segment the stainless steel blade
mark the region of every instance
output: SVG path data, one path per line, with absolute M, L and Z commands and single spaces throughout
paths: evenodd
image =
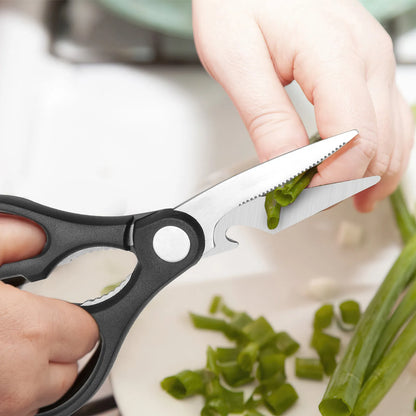
M 232 177 L 197 195 L 179 206 L 176 209 L 187 213 L 195 218 L 202 227 L 205 235 L 205 252 L 214 248 L 214 230 L 218 221 L 238 205 L 254 199 L 282 185 L 308 169 L 317 165 L 349 142 L 358 134 L 358 130 L 351 130 L 282 155 Z
M 277 233 L 313 215 L 338 203 L 349 197 L 370 187 L 379 182 L 380 176 L 374 176 L 365 178 L 319 186 L 305 189 L 295 201 L 286 207 L 282 208 L 279 224 L 277 228 L 273 230 L 268 229 L 267 224 L 267 217 L 264 206 L 265 197 L 261 197 L 245 204 L 239 206 L 229 212 L 220 220 L 215 228 L 214 235 L 214 243 L 215 247 L 205 254 L 207 255 L 216 254 L 223 251 L 234 248 L 239 244 L 228 238 L 226 234 L 228 229 L 234 225 L 242 225 L 256 228 L 271 233 Z

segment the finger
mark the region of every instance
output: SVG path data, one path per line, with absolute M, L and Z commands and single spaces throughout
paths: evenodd
M 58 363 L 70 363 L 78 360 L 94 348 L 98 340 L 99 334 L 98 327 L 92 316 L 80 307 L 64 301 L 45 298 L 47 302 L 47 307 L 49 311 L 49 329 L 48 337 L 49 353 L 49 360 Z
M 375 111 L 365 78 L 365 69 L 360 61 L 347 53 L 331 62 L 323 61 L 315 66 L 307 62 L 301 63 L 311 69 L 308 80 L 300 80 L 300 84 L 315 107 L 315 112 L 319 134 L 324 138 L 352 129 L 357 129 L 360 135 L 333 156 L 322 163 L 318 168 L 318 173 L 311 182 L 313 186 L 325 183 L 341 181 L 362 177 L 376 154 L 378 135 L 377 121 Z
M 0 214 L 0 265 L 6 263 L 17 261 L 23 259 L 32 257 L 40 253 L 45 244 L 46 240 L 45 234 L 39 226 L 25 219 L 10 215 Z
M 385 198 L 395 190 L 407 166 L 411 150 L 414 140 L 414 124 L 412 115 L 409 107 L 395 87 L 392 100 L 392 107 L 389 113 L 393 115 L 394 127 L 392 137 L 393 146 L 390 163 L 379 184 L 361 193 L 355 197 L 355 204 L 358 210 L 362 212 L 368 212 L 372 210 L 376 202 Z M 368 174 L 372 173 L 370 168 Z
M 208 71 L 223 87 L 231 98 L 238 110 L 249 132 L 261 161 L 263 161 L 308 143 L 308 139 L 305 129 L 276 73 L 270 54 L 261 31 L 253 19 L 245 19 L 240 13 L 238 21 L 221 22 L 221 27 L 216 30 L 206 26 L 200 21 L 194 26 L 196 43 L 202 62 Z M 204 8 L 209 2 L 199 2 L 198 18 L 201 15 L 206 17 L 206 13 L 210 13 L 212 8 L 208 7 Z M 240 39 L 242 31 L 244 35 L 244 43 Z
M 64 364 L 50 363 L 48 369 L 48 373 L 45 378 L 45 383 L 40 387 L 41 389 L 37 394 L 37 399 L 34 405 L 37 408 L 43 407 L 51 404 L 55 402 L 63 396 L 70 388 L 73 384 L 78 374 L 78 367 L 76 363 L 68 364 Z

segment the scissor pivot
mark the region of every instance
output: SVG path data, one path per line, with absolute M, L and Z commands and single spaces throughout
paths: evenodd
M 190 250 L 190 240 L 188 234 L 180 228 L 175 226 L 165 226 L 156 232 L 153 239 L 153 247 L 155 252 L 162 260 L 173 263 L 183 260 L 188 254 Z

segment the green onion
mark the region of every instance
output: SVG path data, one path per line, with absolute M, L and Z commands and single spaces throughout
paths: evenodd
M 416 222 L 415 217 L 411 214 L 409 210 L 402 191 L 400 186 L 390 195 L 390 199 L 398 227 L 402 237 L 403 242 L 406 243 L 416 232 Z
M 366 370 L 377 342 L 395 302 L 416 271 L 416 237 L 412 237 L 407 244 L 391 269 L 358 323 L 354 334 L 341 361 L 337 367 L 330 381 L 319 408 L 323 416 L 349 416 L 352 412 L 361 389 Z
M 228 348 L 218 347 L 216 350 L 216 357 L 217 361 L 221 363 L 232 362 L 237 361 L 239 355 L 241 350 L 240 348 Z
M 278 204 L 274 197 L 274 192 L 272 191 L 267 194 L 265 200 L 265 208 L 267 216 L 267 224 L 268 228 L 272 230 L 276 228 L 277 228 L 280 218 L 281 205 Z
M 219 367 L 221 374 L 228 385 L 232 387 L 238 387 L 250 383 L 255 379 L 251 375 L 251 371 L 246 371 L 241 368 L 237 361 L 233 362 L 218 363 L 218 367 Z
M 202 371 L 194 371 L 186 370 L 181 372 L 176 375 L 165 378 L 161 383 L 161 387 L 169 394 L 177 399 L 183 399 L 198 394 L 202 394 L 204 390 L 204 377 Z
M 297 357 L 295 363 L 295 368 L 296 376 L 300 378 L 316 380 L 322 380 L 324 375 L 324 370 L 321 362 L 319 359 L 309 358 L 301 358 Z
M 298 350 L 300 346 L 298 342 L 297 342 L 286 332 L 283 331 L 276 334 L 276 345 L 279 351 L 288 356 L 292 355 L 293 354 Z
M 312 178 L 318 170 L 315 166 L 307 171 L 297 176 L 283 185 L 266 194 L 265 203 L 265 209 L 267 216 L 267 225 L 269 229 L 275 229 L 279 224 L 281 207 L 283 207 L 293 203 L 300 194 L 309 184 Z M 311 144 L 321 140 L 319 134 L 316 134 L 309 139 Z
M 346 324 L 356 325 L 360 319 L 361 313 L 359 304 L 355 301 L 351 300 L 349 300 L 342 302 L 339 306 L 339 308 L 341 313 L 342 321 Z
M 325 374 L 332 375 L 336 367 L 336 356 L 339 352 L 340 348 L 340 339 L 320 331 L 314 331 L 311 341 L 311 347 L 316 350 L 320 358 Z
M 119 286 L 122 282 L 123 281 L 120 281 L 114 284 L 109 285 L 105 287 L 101 290 L 101 295 L 105 295 L 111 292 Z
M 373 372 L 378 363 L 381 359 L 397 334 L 408 319 L 412 315 L 416 312 L 416 280 L 413 280 L 402 300 L 388 321 L 381 334 L 378 342 L 375 348 L 367 369 L 366 378 Z
M 243 415 L 246 416 L 264 416 L 264 415 L 256 410 L 252 409 L 254 410 L 249 410 Z
M 218 312 L 220 304 L 222 303 L 222 297 L 218 295 L 217 295 L 213 297 L 213 298 L 210 305 L 209 312 L 210 314 L 214 314 Z
M 314 324 L 313 325 L 315 330 L 319 330 L 324 329 L 330 326 L 332 322 L 334 314 L 334 309 L 332 304 L 326 304 L 322 306 L 315 312 L 314 320 Z
M 264 402 L 266 406 L 273 415 L 281 415 L 287 410 L 294 405 L 298 398 L 298 396 L 295 390 L 291 385 L 286 383 L 281 386 L 275 390 L 265 397 Z
M 208 346 L 206 354 L 207 357 L 206 368 L 211 371 L 215 374 L 218 375 L 219 373 L 219 369 L 216 363 L 217 359 L 217 354 L 215 350 L 210 346 Z
M 262 381 L 269 379 L 277 374 L 282 374 L 286 378 L 285 371 L 285 362 L 286 356 L 283 354 L 277 353 L 279 354 L 272 354 L 264 355 L 260 356 L 258 361 L 257 376 L 258 380 Z
M 368 416 L 379 403 L 397 379 L 412 357 L 416 352 L 416 316 L 413 317 L 400 335 L 369 377 L 362 388 L 355 405 L 353 412 L 354 416 Z
M 416 411 L 416 397 L 414 400 L 413 410 Z
M 237 361 L 242 369 L 246 371 L 252 371 L 254 365 L 257 360 L 258 355 L 259 351 L 259 347 L 258 343 L 254 342 L 250 342 L 252 343 L 247 344 L 240 352 L 238 356 Z
M 257 343 L 260 347 L 266 344 L 275 339 L 276 335 L 272 327 L 267 320 L 263 317 L 259 317 L 259 318 L 252 322 L 248 324 L 243 328 L 243 332 L 249 340 Z
M 231 319 L 229 324 L 231 328 L 232 328 L 237 331 L 242 331 L 243 328 L 250 323 L 254 321 L 253 320 L 248 314 L 244 312 L 240 312 L 240 313 L 235 314 L 233 318 Z
M 242 333 L 236 330 L 232 327 L 224 320 L 207 316 L 198 315 L 190 312 L 191 319 L 195 328 L 216 331 L 222 332 L 227 338 L 232 339 L 236 339 L 242 336 Z

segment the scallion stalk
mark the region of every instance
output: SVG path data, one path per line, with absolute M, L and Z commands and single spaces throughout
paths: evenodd
M 331 378 L 319 408 L 323 416 L 347 416 L 351 415 L 358 397 L 371 356 L 382 331 L 396 301 L 415 273 L 416 269 L 416 235 L 409 240 L 394 264 L 361 318 L 353 336 L 342 359 Z
M 397 225 L 401 234 L 403 242 L 406 243 L 416 232 L 416 221 L 415 217 L 411 214 L 409 210 L 402 191 L 400 186 L 390 195 L 390 199 L 396 220 Z

